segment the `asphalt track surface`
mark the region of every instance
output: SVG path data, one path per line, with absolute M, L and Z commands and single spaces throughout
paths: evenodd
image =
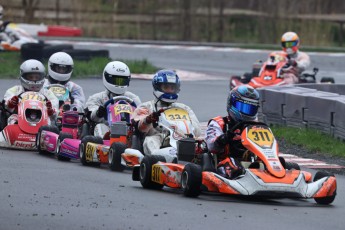
M 312 200 L 272 199 L 266 200 L 231 197 L 208 194 L 203 194 L 197 199 L 185 198 L 180 191 L 166 188 L 162 191 L 143 190 L 139 182 L 132 181 L 130 169 L 120 173 L 111 172 L 106 165 L 99 168 L 87 167 L 82 166 L 78 161 L 68 162 L 59 162 L 52 156 L 42 156 L 35 152 L 0 149 L 0 229 L 182 229 L 228 229 L 232 228 L 241 229 L 343 229 L 345 225 L 343 216 L 345 203 L 344 194 L 344 176 L 337 175 L 338 189 L 338 194 L 333 204 L 329 206 L 319 206 Z M 211 117 L 225 113 L 225 102 L 228 80 L 227 69 L 221 68 L 224 80 L 210 80 L 188 81 L 182 82 L 180 101 L 190 105 L 198 116 L 200 121 L 206 121 Z M 189 61 L 198 62 L 187 55 L 192 51 L 184 53 L 180 51 L 176 54 L 170 50 L 166 55 L 171 59 L 175 58 L 181 65 L 165 66 L 163 58 L 156 57 L 154 63 L 164 67 L 184 69 L 182 65 L 187 66 Z M 130 88 L 145 101 L 152 98 L 151 82 L 146 80 L 133 79 Z M 76 80 L 83 87 L 87 96 L 104 89 L 100 79 L 96 79 Z M 1 92 L 19 82 L 14 80 L 2 80 L 0 87 Z M 203 54 L 195 54 L 195 58 L 205 60 L 198 65 L 207 68 L 207 56 Z M 113 48 L 111 54 L 122 55 L 121 51 Z M 139 54 L 140 50 L 132 53 L 127 49 L 128 56 Z M 155 55 L 155 50 L 151 49 L 146 55 Z M 196 62 L 194 67 L 187 70 L 197 71 Z M 314 174 L 314 170 L 306 169 Z M 234 66 L 229 65 L 229 70 Z M 246 55 L 243 53 L 235 55 Z

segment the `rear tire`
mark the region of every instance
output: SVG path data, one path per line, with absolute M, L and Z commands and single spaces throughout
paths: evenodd
M 60 161 L 70 161 L 71 159 L 67 157 L 63 156 L 62 156 L 59 154 L 60 150 L 61 142 L 66 138 L 73 138 L 72 134 L 68 133 L 61 132 L 59 135 L 57 143 L 56 151 L 57 159 Z
M 320 81 L 322 83 L 333 83 L 334 85 L 335 81 L 333 77 L 322 77 Z
M 109 166 L 112 171 L 115 171 L 122 172 L 125 168 L 126 167 L 121 164 L 121 154 L 124 153 L 125 150 L 127 146 L 123 143 L 119 142 L 114 142 L 111 146 L 109 150 L 108 158 L 109 162 Z
M 335 190 L 333 195 L 331 196 L 324 197 L 318 198 L 314 198 L 314 199 L 318 204 L 327 205 L 333 202 L 335 198 L 336 194 L 336 190 Z M 314 182 L 320 179 L 326 177 L 333 176 L 335 175 L 327 172 L 322 171 L 318 171 L 315 175 L 313 180 Z
M 185 167 L 182 173 L 181 180 L 181 185 L 185 196 L 190 197 L 197 197 L 199 196 L 201 192 L 202 178 L 202 171 L 200 166 L 192 163 L 188 163 Z
M 54 133 L 59 134 L 59 130 L 56 126 L 48 125 L 46 126 L 41 126 L 39 129 L 37 134 L 36 135 L 36 146 L 39 154 L 41 155 L 45 155 L 49 153 L 45 150 L 42 149 L 41 146 L 42 139 L 41 136 L 42 131 L 49 131 Z
M 163 156 L 153 155 L 146 155 L 141 162 L 140 167 L 140 181 L 143 187 L 149 189 L 161 190 L 164 186 L 165 185 L 159 184 L 157 183 L 152 181 L 152 166 L 158 162 L 158 161 L 165 162 L 166 162 L 165 158 Z

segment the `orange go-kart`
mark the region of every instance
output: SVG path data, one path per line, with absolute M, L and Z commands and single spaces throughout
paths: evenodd
M 283 70 L 288 70 L 293 67 L 289 63 L 289 56 L 285 52 L 277 51 L 270 53 L 270 54 L 266 62 L 262 63 L 261 62 L 254 64 L 252 73 L 246 73 L 242 76 L 232 76 L 230 79 L 230 89 L 240 85 L 246 84 L 251 86 L 254 88 L 260 88 L 270 86 L 275 86 L 284 85 L 288 84 L 282 76 Z M 298 77 L 299 79 L 299 83 L 316 83 L 316 75 L 318 71 L 318 68 L 314 68 L 312 73 L 304 73 Z M 334 78 L 325 77 L 321 79 L 321 82 L 334 83 Z
M 133 170 L 133 180 L 139 180 L 144 188 L 160 189 L 164 186 L 175 188 L 179 188 L 183 190 L 184 195 L 191 197 L 197 197 L 203 191 L 232 195 L 253 196 L 272 198 L 302 198 L 300 199 L 313 198 L 318 204 L 329 204 L 334 201 L 336 194 L 336 179 L 334 175 L 321 171 L 316 173 L 313 179 L 311 173 L 300 170 L 298 164 L 290 162 L 285 162 L 284 158 L 278 156 L 278 145 L 271 130 L 266 124 L 259 122 L 244 122 L 233 128 L 242 130 L 241 135 L 241 142 L 246 151 L 246 156 L 241 163 L 245 170 L 242 174 L 233 179 L 226 178 L 216 173 L 214 158 L 211 153 L 203 153 L 201 164 L 190 163 L 184 164 L 165 163 L 165 159 L 160 156 L 145 156 L 140 165 L 139 172 L 135 175 Z M 189 153 L 190 156 L 195 153 Z

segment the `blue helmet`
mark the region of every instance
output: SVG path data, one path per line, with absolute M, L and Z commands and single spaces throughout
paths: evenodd
M 178 98 L 178 94 L 180 90 L 180 82 L 179 78 L 175 72 L 171 70 L 159 70 L 154 76 L 152 81 L 153 89 L 154 89 L 153 93 L 157 99 L 166 102 L 171 103 L 175 102 Z
M 237 87 L 236 87 L 230 91 L 230 92 L 227 99 L 227 110 L 230 117 L 237 122 L 246 121 L 252 121 L 256 119 L 259 106 L 259 94 L 257 90 L 250 86 L 242 85 Z

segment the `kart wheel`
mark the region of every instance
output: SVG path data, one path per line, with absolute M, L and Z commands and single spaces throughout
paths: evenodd
M 158 162 L 159 161 L 166 162 L 165 158 L 163 156 L 153 155 L 146 155 L 143 159 L 140 165 L 140 181 L 143 187 L 146 188 L 150 189 L 154 189 L 158 190 L 163 188 L 164 185 L 156 183 L 152 181 L 152 166 Z
M 295 162 L 286 162 L 285 165 L 285 169 L 292 170 L 290 169 L 300 170 L 300 166 Z
M 82 164 L 82 165 L 86 166 L 87 165 L 91 165 L 91 164 L 95 166 L 99 166 L 101 164 L 98 162 L 88 162 L 86 159 L 86 147 L 88 142 L 99 144 L 103 144 L 103 142 L 102 138 L 89 135 L 83 138 L 79 147 L 79 152 L 80 160 Z
M 336 194 L 336 190 L 335 190 L 333 195 L 325 197 L 315 198 L 313 199 L 319 204 L 327 205 L 333 202 L 335 198 Z M 313 180 L 314 182 L 320 179 L 326 177 L 333 176 L 335 175 L 327 172 L 322 171 L 318 171 L 315 175 Z
M 109 166 L 112 171 L 117 171 L 122 172 L 125 168 L 126 167 L 121 164 L 121 154 L 125 152 L 126 146 L 125 144 L 120 142 L 118 143 L 114 142 L 110 147 L 108 156 Z
M 48 152 L 42 149 L 41 148 L 42 137 L 41 136 L 42 131 L 49 131 L 54 133 L 59 134 L 59 132 L 58 128 L 54 126 L 49 125 L 47 126 L 41 126 L 39 129 L 37 134 L 36 135 L 36 146 L 39 153 L 39 154 L 43 155 L 48 153 Z
M 56 152 L 57 158 L 58 160 L 63 161 L 68 161 L 72 160 L 68 157 L 62 156 L 59 154 L 61 145 L 61 142 L 66 138 L 73 138 L 72 134 L 68 133 L 61 132 L 59 135 L 57 142 Z
M 200 166 L 192 163 L 188 163 L 185 167 L 182 173 L 181 181 L 181 185 L 185 196 L 190 197 L 197 197 L 199 196 L 201 192 L 202 178 L 202 171 Z

